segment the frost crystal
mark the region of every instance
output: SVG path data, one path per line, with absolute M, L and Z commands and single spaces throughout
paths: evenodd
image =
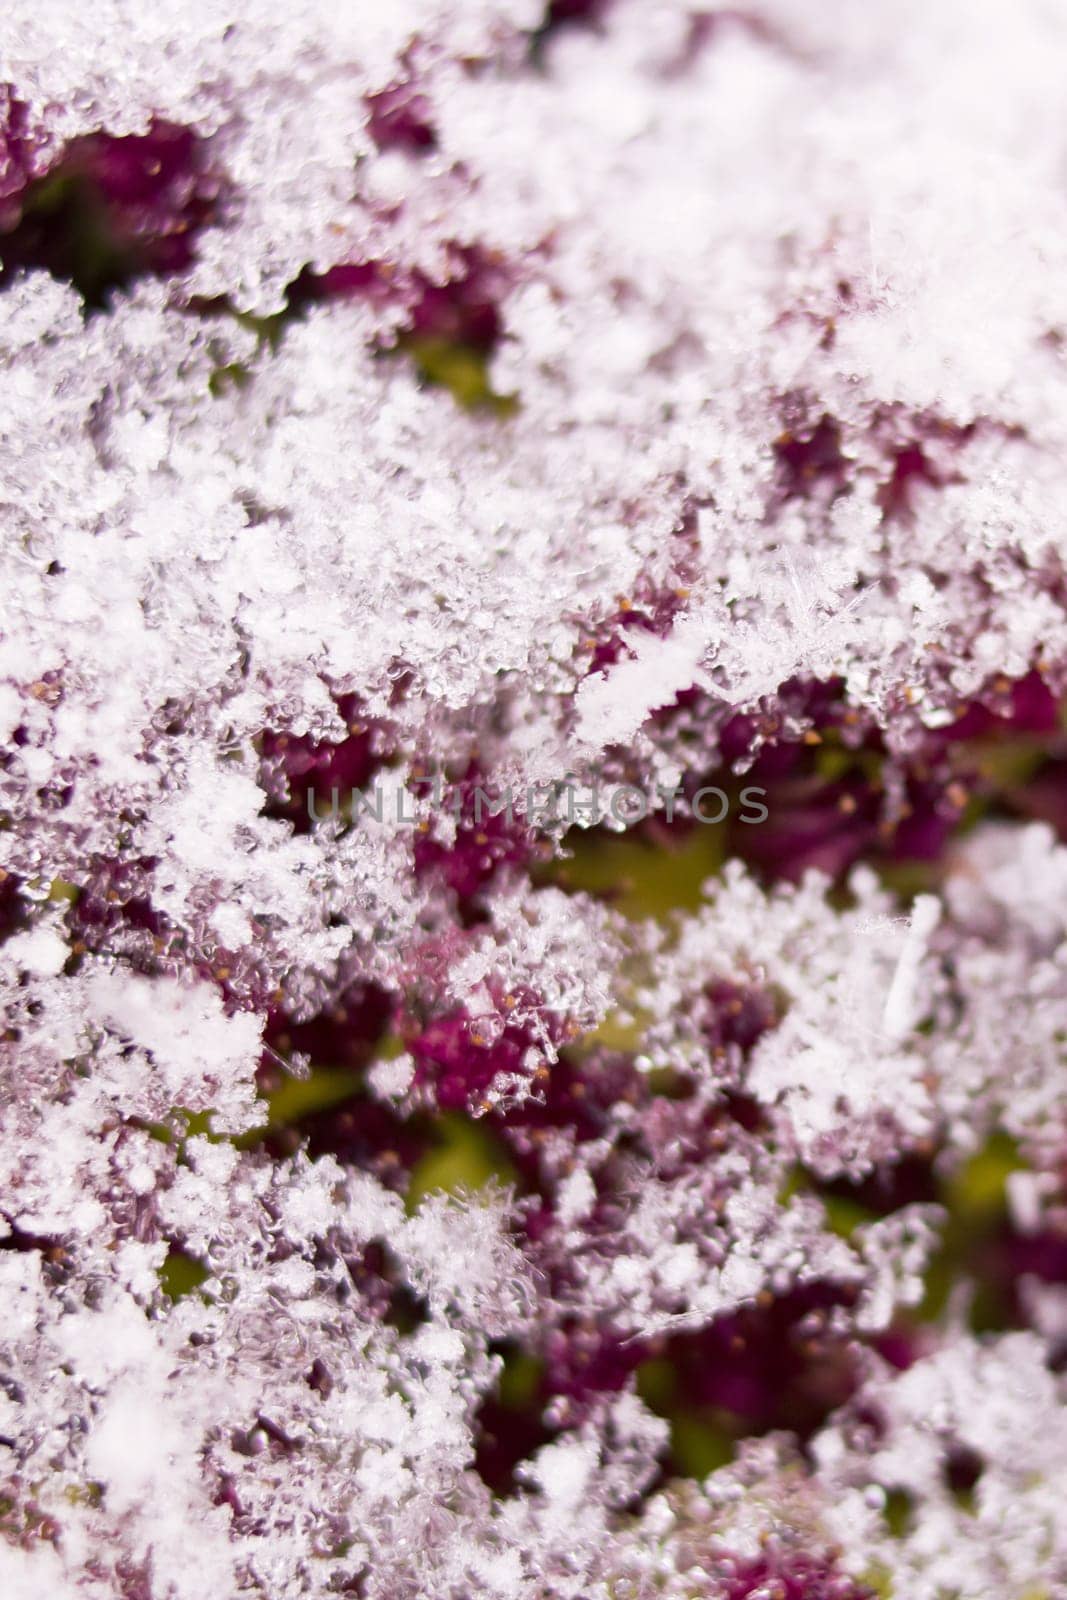
M 1067 1395 L 1067 576 L 1063 567 L 1067 21 L 1045 2 L 698 5 L 691 0 L 420 0 L 335 4 L 10 0 L 0 42 L 0 1591 L 22 1598 L 471 1600 L 1058 1600 L 1067 1593 Z

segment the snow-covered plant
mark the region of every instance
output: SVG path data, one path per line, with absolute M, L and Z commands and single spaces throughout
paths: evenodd
M 1067 12 L 1047 0 L 761 0 L 749 8 L 694 0 L 171 0 L 8 0 L 0 44 L 0 1597 L 24 1600 L 1067 1600 L 1067 716 Z

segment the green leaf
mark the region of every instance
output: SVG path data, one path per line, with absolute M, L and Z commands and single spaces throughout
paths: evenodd
M 489 1134 L 471 1119 L 455 1113 L 448 1113 L 441 1118 L 438 1127 L 441 1142 L 417 1162 L 411 1176 L 406 1202 L 409 1211 L 413 1211 L 424 1196 L 433 1192 L 457 1193 L 475 1191 L 496 1180 L 505 1184 L 515 1183 L 516 1175 L 506 1156 Z

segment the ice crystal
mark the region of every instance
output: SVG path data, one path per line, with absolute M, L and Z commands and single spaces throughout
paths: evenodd
M 1064 321 L 1067 26 L 1045 2 L 703 7 L 681 0 L 411 0 L 382 6 L 187 0 L 162 12 L 123 0 L 11 0 L 0 31 L 0 1549 L 3 1594 L 133 1600 L 358 1595 L 368 1600 L 1056 1600 L 1067 1591 L 1063 1373 L 1067 1344 L 1067 828 Z

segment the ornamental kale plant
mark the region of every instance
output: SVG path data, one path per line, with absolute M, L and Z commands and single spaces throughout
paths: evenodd
M 8 0 L 0 44 L 0 1596 L 28 1600 L 1067 1600 L 1067 13 L 1052 0 L 759 0 L 749 8 L 692 0 L 172 0 Z

